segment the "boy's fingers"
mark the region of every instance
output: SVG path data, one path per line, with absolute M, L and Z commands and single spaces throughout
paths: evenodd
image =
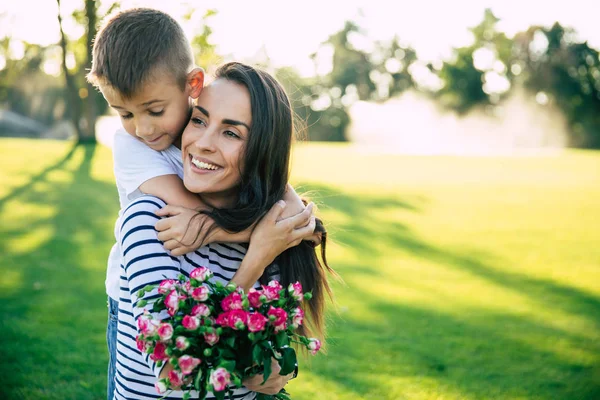
M 310 219 L 309 223 L 305 226 L 294 230 L 291 237 L 293 245 L 290 245 L 290 247 L 296 246 L 298 244 L 303 240 L 311 237 L 314 235 L 314 231 L 316 224 L 316 220 L 313 215 Z
M 280 200 L 273 205 L 267 214 L 266 217 L 271 220 L 275 222 L 278 220 L 282 213 L 285 207 L 285 201 L 281 200 Z
M 178 247 L 171 251 L 171 255 L 176 256 L 180 256 L 188 253 L 189 251 L 190 250 L 186 247 Z
M 314 204 L 310 203 L 303 211 L 292 217 L 288 218 L 291 227 L 296 229 L 301 228 L 307 226 L 310 222 L 312 215 L 313 208 Z
M 173 240 L 166 240 L 168 241 L 164 242 L 164 248 L 167 250 L 172 250 L 179 246 L 179 244 L 177 241 Z
M 160 232 L 164 231 L 170 228 L 170 223 L 169 219 L 160 219 L 155 225 L 155 229 Z
M 180 207 L 175 206 L 167 205 L 166 206 L 156 211 L 155 214 L 159 216 L 176 215 L 180 213 L 181 212 L 179 208 Z
M 165 242 L 171 239 L 172 239 L 173 235 L 172 233 L 169 233 L 169 230 L 164 231 L 158 232 L 157 237 L 161 242 Z

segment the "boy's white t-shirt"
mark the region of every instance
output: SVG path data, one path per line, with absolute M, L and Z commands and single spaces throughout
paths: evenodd
M 119 299 L 120 259 L 121 250 L 118 241 L 118 229 L 121 225 L 120 220 L 122 213 L 134 199 L 144 194 L 138 189 L 143 183 L 155 177 L 166 175 L 177 175 L 183 180 L 183 163 L 181 150 L 172 145 L 164 151 L 155 151 L 139 140 L 131 136 L 125 130 L 121 129 L 114 134 L 113 157 L 115 178 L 119 196 L 120 206 L 119 216 L 115 224 L 115 243 L 112 248 L 108 259 L 107 274 L 105 283 L 107 295 L 118 302 Z

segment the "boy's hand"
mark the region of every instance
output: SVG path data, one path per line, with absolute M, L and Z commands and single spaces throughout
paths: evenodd
M 296 192 L 292 186 L 288 183 L 284 194 L 283 199 L 286 203 L 286 205 L 280 217 L 282 219 L 288 218 L 297 214 L 303 211 L 305 207 L 304 203 L 300 197 Z M 316 232 L 318 233 L 313 233 L 309 236 L 303 238 L 302 240 L 312 242 L 314 247 L 315 247 L 321 244 L 322 239 L 321 232 Z
M 163 217 L 169 217 L 160 220 L 155 224 L 155 229 L 159 232 L 157 236 L 164 244 L 165 249 L 170 251 L 173 256 L 180 256 L 196 250 L 203 244 L 202 241 L 204 238 L 204 243 L 208 243 L 208 237 L 204 237 L 211 224 L 211 220 L 206 215 L 200 214 L 195 210 L 177 206 L 168 205 L 157 211 L 156 215 Z
M 297 245 L 304 239 L 313 235 L 315 227 L 315 218 L 312 214 L 314 204 L 310 203 L 304 210 L 289 218 L 279 219 L 285 208 L 285 201 L 278 201 L 264 217 L 258 223 L 251 236 L 249 249 L 254 255 L 259 254 L 261 259 L 268 265 L 272 263 L 277 256 L 289 248 Z

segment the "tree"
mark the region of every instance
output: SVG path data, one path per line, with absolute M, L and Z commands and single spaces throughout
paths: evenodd
M 514 58 L 512 54 L 512 42 L 504 33 L 497 31 L 497 24 L 499 20 L 490 9 L 486 9 L 481 23 L 470 29 L 474 40 L 470 46 L 455 49 L 453 59 L 444 63 L 438 74 L 444 84 L 437 95 L 442 104 L 460 113 L 465 113 L 475 106 L 496 103 L 510 90 L 513 75 L 508 67 L 512 64 Z
M 525 32 L 517 34 L 515 38 L 515 53 L 525 68 L 522 80 L 526 88 L 535 94 L 543 93 L 563 111 L 571 129 L 570 144 L 577 147 L 600 148 L 600 56 L 598 51 L 590 47 L 587 42 L 576 42 L 574 30 L 565 28 L 557 22 L 551 28 L 537 26 L 531 27 Z
M 97 32 L 97 26 L 98 20 L 113 12 L 119 6 L 119 2 L 113 2 L 103 14 L 99 16 L 100 1 L 85 0 L 83 9 L 78 9 L 72 14 L 72 18 L 79 24 L 84 26 L 84 34 L 75 40 L 69 40 L 63 29 L 63 18 L 61 12 L 61 0 L 56 0 L 58 7 L 58 18 L 60 34 L 60 46 L 62 55 L 61 67 L 65 81 L 66 89 L 67 109 L 68 115 L 77 133 L 79 143 L 95 142 L 95 127 L 97 116 L 106 109 L 105 103 L 99 94 L 91 84 L 86 81 L 85 76 L 87 72 L 91 67 L 93 40 Z M 74 68 L 69 68 L 67 61 L 69 55 L 73 55 L 75 62 Z

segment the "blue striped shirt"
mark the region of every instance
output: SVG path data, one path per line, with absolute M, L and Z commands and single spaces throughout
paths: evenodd
M 147 354 L 143 354 L 137 349 L 135 338 L 138 334 L 137 320 L 145 309 L 136 306 L 138 300 L 137 291 L 149 284 L 158 284 L 164 279 L 176 279 L 180 273 L 186 276 L 199 265 L 209 268 L 214 274 L 213 280 L 227 284 L 236 272 L 246 252 L 245 247 L 232 243 L 207 245 L 194 252 L 178 257 L 171 256 L 157 238 L 157 233 L 154 226 L 159 219 L 154 212 L 166 205 L 162 200 L 152 196 L 145 195 L 132 202 L 123 214 L 119 237 L 121 248 L 121 266 L 117 345 L 117 355 L 115 399 L 181 399 L 184 393 L 180 391 L 169 391 L 166 397 L 158 394 L 154 386 L 162 368 L 157 367 Z M 234 390 L 234 399 L 253 400 L 256 394 L 243 387 Z M 156 289 L 143 297 L 149 299 L 158 294 Z M 154 317 L 161 319 L 166 318 L 168 314 L 164 312 Z M 215 399 L 210 392 L 206 399 Z M 192 391 L 192 398 L 198 394 Z

